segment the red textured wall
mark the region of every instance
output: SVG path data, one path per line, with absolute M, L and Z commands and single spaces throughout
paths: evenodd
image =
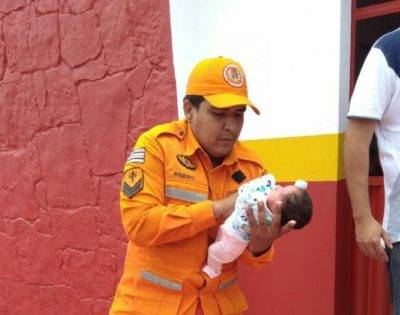
M 239 279 L 249 300 L 250 310 L 245 314 L 260 315 L 322 314 L 327 315 L 390 315 L 389 290 L 386 268 L 386 264 L 378 263 L 362 255 L 356 242 L 349 198 L 344 179 L 337 182 L 311 182 L 308 189 L 313 199 L 314 213 L 312 223 L 300 231 L 293 231 L 276 242 L 276 257 L 270 265 L 260 270 L 255 270 L 242 265 Z M 383 187 L 382 178 L 370 178 L 370 196 L 373 210 L 377 218 L 381 219 L 383 212 Z
M 392 314 L 391 307 L 390 294 L 389 279 L 385 263 L 380 263 L 363 255 L 359 249 L 354 237 L 355 233 L 355 228 L 353 223 L 351 227 L 352 239 L 351 248 L 352 248 L 350 276 L 351 280 L 349 287 L 351 300 L 350 311 L 350 315 L 388 315 Z M 371 206 L 374 216 L 381 222 L 383 218 L 384 202 L 384 194 L 383 177 L 370 177 L 369 182 L 369 189 Z
M 155 124 L 177 118 L 176 93 L 172 61 L 168 0 L 141 0 L 0 0 L 0 238 L 0 314 L 106 314 L 120 275 L 126 244 L 119 217 L 118 193 L 121 169 L 133 142 L 139 133 Z
M 345 284 L 336 282 L 337 273 L 335 269 L 336 265 L 335 259 L 341 254 L 337 247 L 336 238 L 337 206 L 336 197 L 338 190 L 338 182 L 310 182 L 308 190 L 313 199 L 314 212 L 312 222 L 302 230 L 293 231 L 276 241 L 276 257 L 270 265 L 258 270 L 242 265 L 239 280 L 248 299 L 250 310 L 245 314 L 254 315 L 288 315 L 297 314 L 346 315 L 335 311 L 336 306 L 341 303 L 335 296 L 335 291 L 337 284 L 342 290 Z

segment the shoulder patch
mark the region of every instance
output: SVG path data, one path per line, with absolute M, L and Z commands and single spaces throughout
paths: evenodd
M 143 171 L 139 168 L 131 168 L 126 171 L 123 176 L 122 187 L 121 189 L 125 196 L 129 198 L 131 198 L 137 194 L 137 193 L 143 189 L 144 179 Z
M 195 170 L 197 168 L 196 164 L 193 163 L 189 158 L 189 157 L 182 155 L 177 155 L 176 157 L 180 164 L 181 164 L 188 169 L 193 170 Z
M 139 163 L 143 164 L 145 161 L 145 157 L 146 149 L 144 148 L 135 148 L 131 153 L 128 158 L 126 162 L 127 163 Z

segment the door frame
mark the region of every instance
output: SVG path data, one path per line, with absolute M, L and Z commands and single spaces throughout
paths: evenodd
M 356 4 L 357 0 L 352 0 L 351 7 L 352 14 L 351 15 L 351 41 L 350 80 L 350 93 L 351 95 L 354 88 L 355 82 L 355 75 L 354 71 L 355 65 L 355 51 L 356 29 L 356 24 L 358 21 L 371 18 L 400 12 L 400 0 L 394 0 L 379 4 L 373 5 L 368 6 L 360 8 L 356 8 Z

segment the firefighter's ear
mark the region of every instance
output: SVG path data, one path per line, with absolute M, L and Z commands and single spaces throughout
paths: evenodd
M 191 121 L 193 116 L 192 113 L 194 109 L 194 107 L 192 103 L 188 100 L 185 100 L 183 104 L 184 109 L 185 119 L 189 122 Z

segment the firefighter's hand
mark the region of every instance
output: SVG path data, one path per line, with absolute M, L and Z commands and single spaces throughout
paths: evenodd
M 236 192 L 225 198 L 220 200 L 214 201 L 212 203 L 212 207 L 214 214 L 215 219 L 218 220 L 221 218 L 225 218 L 227 217 L 233 212 L 238 194 L 237 192 Z
M 268 251 L 272 244 L 275 239 L 287 233 L 292 230 L 296 223 L 296 222 L 292 220 L 288 222 L 285 226 L 281 226 L 281 214 L 282 202 L 280 201 L 276 202 L 274 206 L 270 209 L 273 215 L 272 222 L 269 224 L 266 220 L 266 211 L 265 206 L 263 202 L 259 201 L 258 204 L 258 223 L 250 207 L 246 208 L 246 213 L 250 227 L 250 238 L 249 249 L 255 256 L 260 255 Z

